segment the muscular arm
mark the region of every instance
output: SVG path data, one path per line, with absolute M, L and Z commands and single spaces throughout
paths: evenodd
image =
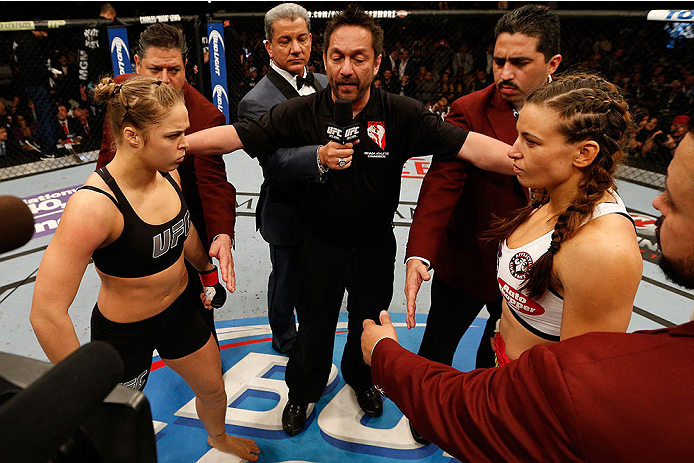
M 229 153 L 244 148 L 233 125 L 224 125 L 205 129 L 186 136 L 189 145 L 188 152 L 198 155 L 216 155 Z
M 100 194 L 87 191 L 79 191 L 74 194 L 68 202 L 56 232 L 44 254 L 38 272 L 33 296 L 30 320 L 40 345 L 51 362 L 57 363 L 79 347 L 79 342 L 72 322 L 68 314 L 68 309 L 73 301 L 93 251 L 108 239 L 114 227 L 115 207 L 108 198 Z
M 568 242 L 555 258 L 556 272 L 563 288 L 564 304 L 560 336 L 562 340 L 588 332 L 601 331 L 625 332 L 630 321 L 635 295 L 641 278 L 643 264 L 633 226 L 627 218 L 617 214 L 609 214 L 590 221 L 576 237 Z
M 511 146 L 503 142 L 481 134 L 476 132 L 470 132 L 457 155 L 457 157 L 471 163 L 480 169 L 508 175 L 515 175 L 512 166 L 512 162 L 507 154 Z

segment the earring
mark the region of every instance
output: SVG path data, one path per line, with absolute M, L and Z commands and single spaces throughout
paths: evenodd
M 550 75 L 549 73 L 547 77 L 548 79 L 548 83 L 551 83 L 553 80 L 551 73 Z

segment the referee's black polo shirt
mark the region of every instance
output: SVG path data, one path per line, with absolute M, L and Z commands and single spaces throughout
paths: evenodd
M 399 201 L 402 167 L 409 157 L 432 155 L 438 161 L 456 156 L 469 132 L 442 120 L 416 100 L 376 89 L 372 84 L 368 104 L 354 119 L 360 124 L 360 141 L 355 147 L 351 166 L 345 170 L 329 171 L 326 183 L 299 183 L 302 212 L 308 231 L 336 244 L 350 246 L 371 243 L 391 230 L 393 217 Z M 334 104 L 329 87 L 322 91 L 305 97 L 290 99 L 277 105 L 257 120 L 248 119 L 233 124 L 248 154 L 255 157 L 275 152 L 278 148 L 325 144 L 329 141 L 326 134 L 327 124 L 334 120 Z

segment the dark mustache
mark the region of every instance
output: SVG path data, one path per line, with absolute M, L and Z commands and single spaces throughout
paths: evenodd
M 506 86 L 511 87 L 515 89 L 518 89 L 518 86 L 514 83 L 511 81 L 510 81 L 504 80 L 506 81 L 501 81 L 496 85 L 499 86 Z

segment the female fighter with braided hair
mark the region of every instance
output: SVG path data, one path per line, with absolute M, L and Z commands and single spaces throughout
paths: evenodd
M 116 156 L 110 163 L 90 176 L 83 187 L 70 198 L 55 234 L 44 255 L 37 276 L 30 319 L 40 344 L 51 362 L 59 362 L 80 346 L 68 312 L 91 257 L 101 281 L 97 303 L 92 312 L 91 339 L 108 342 L 120 353 L 124 365 L 122 381 L 127 386 L 142 390 L 149 374 L 154 348 L 169 367 L 183 378 L 196 395 L 196 411 L 208 435 L 208 444 L 220 450 L 254 462 L 258 459 L 258 446 L 250 439 L 229 436 L 225 430 L 227 399 L 221 371 L 220 353 L 208 327 L 194 303 L 200 295 L 188 290 L 188 275 L 184 263 L 185 258 L 203 275 L 206 308 L 214 301 L 208 287 L 224 288 L 209 279 L 218 272 L 209 261 L 193 225 L 180 189 L 177 167 L 183 159 L 188 145 L 184 132 L 190 126 L 182 92 L 151 77 L 134 77 L 118 85 L 111 78 L 105 78 L 97 86 L 94 97 L 97 102 L 108 102 L 111 127 L 117 143 Z
M 616 87 L 599 77 L 587 74 L 576 74 L 566 76 L 540 88 L 530 95 L 517 122 L 518 138 L 509 152 L 519 183 L 534 190 L 534 197 L 530 204 L 496 223 L 488 236 L 501 241 L 498 256 L 498 283 L 504 299 L 502 315 L 494 341 L 498 364 L 502 366 L 536 344 L 546 344 L 593 331 L 626 331 L 630 320 L 634 298 L 642 272 L 642 262 L 633 223 L 616 191 L 613 177 L 631 121 L 628 106 Z

